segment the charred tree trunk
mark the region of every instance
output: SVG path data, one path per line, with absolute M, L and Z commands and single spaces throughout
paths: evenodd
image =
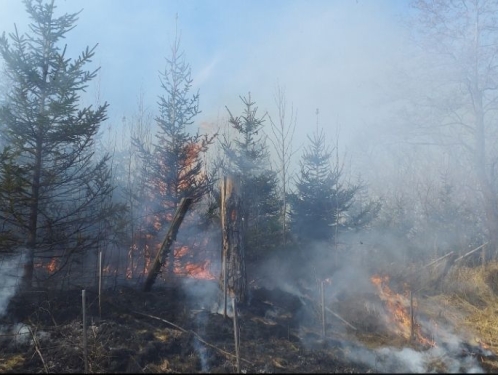
M 192 202 L 192 198 L 183 198 L 180 203 L 176 211 L 172 222 L 160 249 L 157 254 L 154 260 L 145 282 L 144 289 L 145 292 L 149 292 L 154 284 L 156 279 L 160 272 L 161 268 L 170 252 L 171 246 L 176 239 L 177 232 L 184 218 L 184 217 Z
M 222 244 L 222 273 L 220 282 L 223 292 L 223 302 L 226 313 L 227 299 L 228 295 L 235 298 L 237 303 L 245 303 L 247 296 L 247 281 L 245 261 L 245 251 L 243 237 L 243 220 L 242 204 L 238 189 L 234 182 L 233 178 L 224 177 L 221 188 L 221 204 Z

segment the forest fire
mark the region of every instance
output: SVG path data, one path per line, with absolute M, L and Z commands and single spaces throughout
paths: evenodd
M 393 292 L 388 284 L 389 282 L 389 276 L 385 276 L 373 275 L 370 280 L 377 288 L 380 299 L 383 301 L 388 313 L 387 320 L 388 318 L 389 327 L 394 327 L 395 333 L 402 336 L 408 340 L 412 339 L 423 345 L 432 347 L 436 345 L 434 340 L 426 337 L 422 334 L 420 325 L 414 321 L 412 308 L 416 307 L 416 301 L 410 302 L 409 291 L 406 296 Z
M 185 261 L 184 259 L 188 259 L 192 257 L 192 250 L 188 246 L 184 245 L 174 250 L 174 258 L 176 263 L 174 269 L 175 275 L 189 277 L 199 279 L 212 280 L 216 278 L 210 271 L 210 267 L 211 263 L 210 260 L 198 261 L 199 262 L 189 261 L 190 260 Z
M 42 268 L 48 272 L 49 274 L 53 274 L 58 269 L 57 267 L 58 263 L 56 258 L 52 258 L 48 263 L 39 262 L 34 265 L 35 268 Z
M 210 261 L 208 260 L 201 264 L 194 264 L 190 263 L 185 266 L 185 269 L 187 273 L 187 276 L 197 279 L 212 280 L 216 279 L 216 278 L 211 272 L 209 268 L 210 266 Z
M 213 280 L 217 278 L 210 269 L 212 264 L 210 259 L 204 260 L 200 259 L 196 260 L 195 253 L 189 246 L 182 245 L 176 247 L 169 255 L 167 262 L 163 266 L 166 273 L 169 268 L 168 264 L 171 260 L 172 254 L 175 264 L 173 270 L 173 275 L 180 277 L 185 277 L 208 280 Z M 142 251 L 135 245 L 128 251 L 126 273 L 126 279 L 129 280 L 146 275 L 150 268 L 152 261 L 152 256 L 148 250 L 147 244 Z M 110 267 L 108 266 L 103 269 L 104 273 L 110 273 Z M 159 245 L 157 245 L 157 251 L 159 251 Z

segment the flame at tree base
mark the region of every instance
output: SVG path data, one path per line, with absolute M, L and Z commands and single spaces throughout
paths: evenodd
M 210 268 L 210 260 L 205 261 L 197 264 L 193 263 L 188 263 L 181 267 L 175 267 L 175 274 L 179 276 L 183 276 L 198 279 L 213 280 L 217 278 L 211 273 Z

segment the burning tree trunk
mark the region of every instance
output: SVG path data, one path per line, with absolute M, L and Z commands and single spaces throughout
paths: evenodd
M 144 291 L 146 292 L 150 291 L 159 273 L 161 268 L 165 261 L 167 256 L 170 252 L 171 245 L 176 239 L 176 235 L 186 213 L 192 202 L 192 198 L 182 198 L 182 199 L 176 211 L 172 222 L 160 249 L 157 254 L 147 277 L 144 287 Z
M 232 178 L 224 177 L 221 188 L 221 214 L 222 236 L 222 267 L 221 284 L 224 295 L 223 296 L 224 311 L 226 312 L 228 294 L 236 298 L 237 303 L 245 303 L 247 294 L 247 282 L 245 262 L 245 252 L 243 238 L 242 218 L 243 216 L 241 210 L 242 204 L 238 189 Z

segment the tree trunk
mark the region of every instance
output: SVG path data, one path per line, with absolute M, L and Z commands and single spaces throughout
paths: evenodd
M 41 179 L 42 159 L 42 143 L 41 136 L 38 136 L 35 152 L 35 160 L 33 173 L 33 177 L 31 185 L 31 198 L 29 219 L 28 228 L 28 237 L 26 245 L 28 250 L 24 262 L 24 272 L 22 284 L 25 289 L 29 289 L 32 287 L 34 272 L 34 263 L 35 251 L 37 243 L 37 232 L 38 220 L 40 177 Z
M 160 272 L 161 268 L 170 252 L 171 245 L 176 239 L 176 235 L 186 213 L 192 202 L 192 198 L 183 198 L 180 203 L 176 211 L 172 222 L 160 249 L 157 254 L 154 260 L 144 286 L 144 291 L 149 293 L 156 279 Z
M 34 259 L 37 240 L 38 215 L 40 196 L 40 184 L 42 168 L 42 152 L 44 145 L 43 137 L 44 127 L 44 122 L 43 117 L 45 110 L 45 102 L 46 98 L 44 90 L 42 88 L 39 102 L 37 132 L 34 154 L 35 154 L 33 170 L 33 175 L 31 187 L 31 195 L 30 210 L 28 226 L 28 239 L 26 243 L 28 250 L 24 265 L 24 273 L 22 281 L 23 287 L 28 289 L 32 287 L 34 272 Z M 43 65 L 43 70 L 42 77 L 43 83 L 47 83 L 48 71 L 49 67 L 48 62 L 48 52 L 44 49 L 44 55 L 45 61 Z
M 478 86 L 476 77 L 472 91 L 474 102 L 475 128 L 475 168 L 478 182 L 483 202 L 483 206 L 485 211 L 487 232 L 488 230 L 489 246 L 490 252 L 495 255 L 498 244 L 498 200 L 495 192 L 487 172 L 486 139 L 486 134 L 484 116 L 482 92 Z
M 232 178 L 224 177 L 221 189 L 221 205 L 222 241 L 222 273 L 220 282 L 224 295 L 224 303 L 226 308 L 227 294 L 231 297 L 235 297 L 238 303 L 245 303 L 247 296 L 247 280 L 245 262 L 245 251 L 243 237 L 242 208 L 242 204 L 238 189 Z

